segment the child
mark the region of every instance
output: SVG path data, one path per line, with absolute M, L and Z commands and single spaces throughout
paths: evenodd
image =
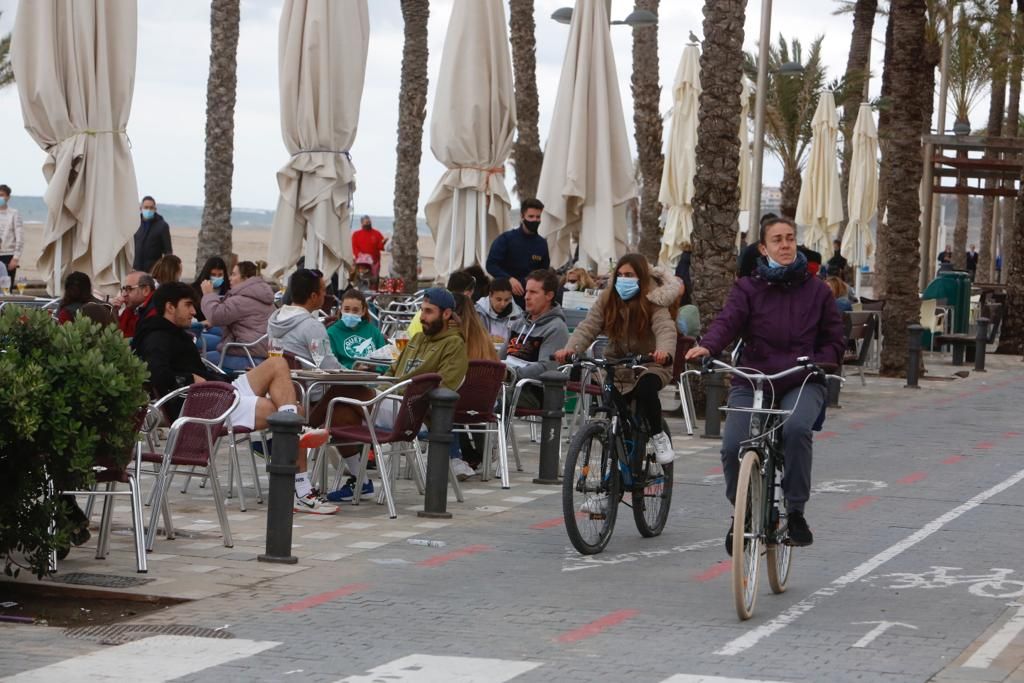
M 327 330 L 333 352 L 343 366 L 350 369 L 356 361 L 367 357 L 375 350 L 386 346 L 388 342 L 380 331 L 370 320 L 366 298 L 360 291 L 350 288 L 343 294 L 340 319 Z

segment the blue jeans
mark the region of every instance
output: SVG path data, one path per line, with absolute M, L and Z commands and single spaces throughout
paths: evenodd
M 254 367 L 250 362 L 248 357 L 243 355 L 227 355 L 224 359 L 224 363 L 221 369 L 228 370 L 245 372 Z M 206 355 L 206 359 L 215 364 L 219 363 L 221 354 L 219 351 L 208 351 Z M 252 361 L 257 365 L 266 359 L 254 355 Z

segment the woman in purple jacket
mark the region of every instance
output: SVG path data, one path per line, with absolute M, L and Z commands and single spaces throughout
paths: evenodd
M 734 339 L 742 338 L 743 348 L 739 365 L 769 374 L 793 367 L 797 358 L 805 356 L 819 363 L 840 364 L 844 348 L 843 324 L 830 288 L 808 272 L 806 258 L 797 251 L 795 222 L 784 218 L 776 218 L 761 226 L 759 250 L 761 257 L 753 274 L 736 282 L 722 311 L 696 346 L 686 354 L 687 360 L 719 355 Z M 774 383 L 775 396 L 771 396 L 777 407 L 792 411 L 782 429 L 785 464 L 782 486 L 788 511 L 788 533 L 792 545 L 810 545 L 814 538 L 804 516 L 804 506 L 809 497 L 811 483 L 812 429 L 827 402 L 826 386 L 816 376 L 803 383 L 807 374 L 795 374 Z M 724 428 L 721 455 L 729 502 L 734 503 L 739 469 L 740 443 L 749 436 L 749 416 L 729 412 Z M 729 407 L 751 407 L 753 400 L 752 388 L 743 380 L 734 378 L 728 401 Z M 731 555 L 731 528 L 730 524 L 726 546 Z

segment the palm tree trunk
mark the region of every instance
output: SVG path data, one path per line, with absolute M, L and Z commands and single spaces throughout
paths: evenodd
M 880 256 L 888 251 L 889 229 L 887 211 L 889 192 L 888 173 L 889 169 L 888 162 L 892 112 L 891 107 L 887 106 L 880 109 L 878 117 L 878 138 L 881 162 L 879 172 L 875 272 L 873 282 L 873 293 L 876 299 L 884 297 L 887 290 L 886 272 L 886 261 Z M 892 71 L 894 22 L 891 12 L 887 21 L 883 63 L 883 68 L 880 98 L 885 102 L 889 102 L 892 94 Z
M 849 164 L 852 153 L 852 134 L 860 104 L 864 97 L 864 85 L 869 77 L 871 45 L 874 20 L 877 13 L 878 0 L 856 0 L 853 12 L 853 30 L 844 80 L 846 87 L 845 95 L 842 102 L 843 112 L 841 122 L 843 141 L 841 160 L 841 188 L 844 219 L 839 228 L 838 239 L 842 239 L 848 220 L 849 213 L 847 204 L 849 184 Z
M 1021 188 L 1015 203 L 1015 223 L 1013 231 L 1013 245 L 1003 262 L 1003 270 L 1006 276 L 1007 297 L 997 353 L 1020 354 L 1024 351 L 1024 177 L 1022 177 Z
M 693 244 L 696 257 L 693 261 L 694 298 L 703 321 L 710 322 L 722 308 L 735 279 L 735 240 L 739 210 L 739 140 L 736 132 L 740 125 L 741 104 L 737 94 L 743 66 L 742 37 L 744 32 L 745 0 L 706 0 L 704 5 L 703 50 L 700 58 L 702 93 L 699 104 L 695 183 Z
M 536 79 L 536 46 L 534 12 L 534 0 L 510 0 L 510 37 L 514 68 L 516 109 L 518 122 L 518 134 L 513 148 L 512 157 L 516 175 L 516 190 L 520 200 L 535 197 L 543 160 L 543 152 L 540 145 L 538 122 L 539 118 L 539 103 Z
M 891 190 L 888 201 L 889 217 L 888 248 L 879 254 L 886 267 L 888 286 L 882 320 L 884 340 L 881 358 L 881 374 L 897 377 L 905 373 L 908 341 L 907 324 L 918 321 L 920 316 L 920 304 L 918 295 L 920 210 L 919 187 L 923 172 L 920 135 L 924 122 L 923 99 L 919 93 L 925 56 L 925 0 L 893 0 L 890 6 L 893 34 L 891 73 L 892 101 L 896 104 L 891 111 L 889 147 L 886 161 L 888 182 Z
M 783 216 L 791 219 L 795 218 L 797 208 L 802 184 L 802 177 L 799 169 L 795 167 L 784 167 L 783 176 L 780 186 L 781 201 L 780 202 L 780 210 Z
M 204 205 L 197 244 L 196 273 L 209 257 L 218 256 L 230 263 L 232 249 L 231 200 L 233 173 L 234 116 L 237 86 L 237 54 L 240 20 L 240 0 L 211 0 L 211 45 L 210 66 L 207 88 Z
M 417 216 L 419 195 L 419 175 L 422 147 L 423 124 L 426 116 L 429 0 L 400 0 L 404 23 L 404 39 L 399 100 L 399 116 L 397 136 L 397 161 L 395 178 L 393 252 L 395 274 L 403 280 L 407 292 L 416 291 L 418 282 L 417 262 L 418 256 Z
M 970 197 L 966 195 L 957 195 L 957 215 L 954 233 L 953 246 L 953 262 L 955 271 L 966 271 L 966 256 L 970 207 Z M 966 152 L 957 152 L 958 158 L 967 158 Z M 958 180 L 957 186 L 963 187 L 967 185 Z
M 1022 78 L 1024 74 L 1024 0 L 1017 0 L 1017 6 L 1014 22 L 1012 50 L 1009 75 L 1009 90 L 1005 123 L 1003 134 L 1007 137 L 1019 137 L 1020 106 Z M 1002 198 L 1002 249 L 1003 263 L 1007 265 L 1013 248 L 1016 217 L 1015 212 L 1016 202 L 1006 198 Z
M 995 34 L 989 116 L 987 130 L 987 135 L 993 137 L 1001 135 L 1006 104 L 1007 67 L 1008 47 L 1012 35 L 1011 26 L 1011 0 L 998 0 L 997 12 L 994 29 Z M 983 206 L 978 269 L 978 276 L 987 281 L 992 281 L 994 274 L 993 231 L 994 197 L 984 197 Z M 995 188 L 995 183 L 991 180 L 985 180 L 985 188 Z
M 659 202 L 660 185 L 664 161 L 662 150 L 663 126 L 659 109 L 660 95 L 658 45 L 658 26 L 633 28 L 633 58 L 632 89 L 634 109 L 635 139 L 638 153 L 641 179 L 639 251 L 652 263 L 656 263 L 660 248 L 661 230 L 660 226 L 661 206 Z M 652 11 L 657 16 L 660 0 L 637 0 L 635 9 Z

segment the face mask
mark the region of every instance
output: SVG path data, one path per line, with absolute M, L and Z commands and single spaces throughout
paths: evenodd
M 616 278 L 615 287 L 617 293 L 623 301 L 628 301 L 637 295 L 641 289 L 637 278 L 624 278 L 620 277 Z
M 154 218 L 155 214 L 154 210 L 145 209 L 141 212 L 144 220 L 150 220 Z
M 496 315 L 500 318 L 504 318 L 509 316 L 513 309 L 511 304 L 499 310 L 495 310 Z
M 361 226 L 363 230 L 370 230 L 372 229 L 372 225 L 370 224 L 365 224 Z
M 578 282 L 567 282 L 564 286 L 567 291 L 576 291 L 578 288 Z
M 774 268 L 779 268 L 783 267 L 782 264 L 776 261 L 769 256 L 766 255 L 766 257 L 769 267 Z
M 528 221 L 524 220 L 523 225 L 528 232 L 532 234 L 536 234 L 539 228 L 540 221 Z
M 7 203 L 7 199 L 3 197 L 0 197 L 0 208 L 2 208 L 6 207 Z
M 223 286 L 224 282 L 224 277 L 211 277 L 210 279 L 212 284 L 215 288 L 219 288 Z
M 354 328 L 358 326 L 361 321 L 362 323 L 362 317 L 358 315 L 349 313 L 343 313 L 341 318 L 342 322 L 346 327 L 350 328 Z

